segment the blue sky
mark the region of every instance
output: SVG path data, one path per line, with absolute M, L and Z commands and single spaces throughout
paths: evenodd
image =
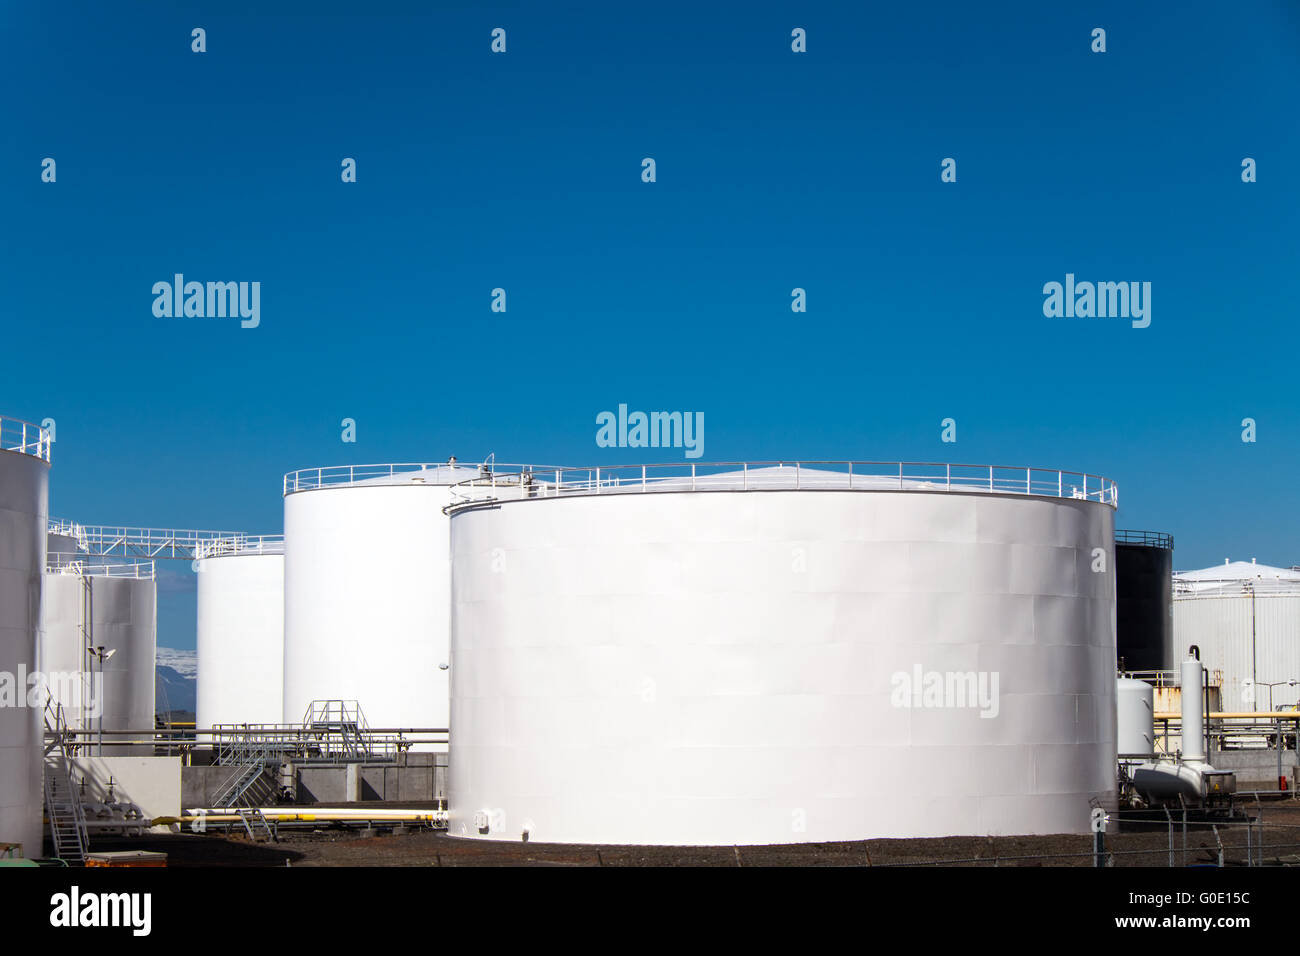
M 281 474 L 305 466 L 447 458 L 605 464 L 677 455 L 596 447 L 596 414 L 618 406 L 703 412 L 706 460 L 798 458 L 988 462 L 1088 470 L 1120 484 L 1119 526 L 1173 532 L 1179 568 L 1239 558 L 1298 564 L 1296 486 L 1300 430 L 1294 393 L 1300 251 L 1295 103 L 1300 100 L 1300 5 L 1279 0 L 1241 5 L 1140 3 L 599 5 L 380 3 L 4 4 L 0 14 L 0 68 L 6 119 L 0 162 L 5 367 L 0 414 L 56 421 L 51 513 L 93 523 L 279 531 Z M 151 285 L 178 272 L 198 281 L 261 281 L 261 323 L 153 316 Z M 1152 323 L 1043 317 L 1043 283 L 1078 279 L 1152 282 Z M 159 643 L 193 646 L 192 599 L 164 595 Z M 340 182 L 341 158 L 357 159 L 358 182 Z M 507 53 L 489 52 L 492 28 L 507 29 Z M 792 288 L 807 289 L 808 313 L 790 312 Z M 940 183 L 942 158 L 957 159 L 958 182 Z M 940 442 L 941 419 L 957 420 L 957 444 Z M 191 53 L 191 28 L 207 30 L 207 53 Z M 341 418 L 357 420 L 357 443 L 341 443 Z M 790 51 L 792 28 L 807 30 L 808 53 Z M 1258 183 L 1241 182 L 1242 158 L 1258 161 Z M 1090 52 L 1092 28 L 1107 29 L 1107 52 Z M 41 183 L 42 158 L 57 160 L 57 183 Z M 1257 420 L 1258 442 L 1241 442 L 1242 418 Z M 489 311 L 495 287 L 507 289 L 507 313 Z M 657 183 L 641 182 L 642 158 L 657 160 Z M 181 564 L 167 590 L 190 587 Z

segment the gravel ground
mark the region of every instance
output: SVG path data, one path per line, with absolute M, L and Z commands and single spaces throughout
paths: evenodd
M 1092 837 L 1073 835 L 907 839 L 738 847 L 663 847 L 490 842 L 451 837 L 440 831 L 413 829 L 364 833 L 354 829 L 282 830 L 279 842 L 251 841 L 243 834 L 170 835 L 129 841 L 99 840 L 92 849 L 152 849 L 169 853 L 169 866 L 492 866 L 842 866 L 946 864 L 956 866 L 1092 866 Z M 1250 838 L 1258 862 L 1260 833 L 1265 835 L 1263 859 L 1266 864 L 1300 864 L 1300 802 L 1289 800 L 1250 806 L 1248 813 L 1259 823 Z M 1105 840 L 1116 866 L 1169 866 L 1170 831 L 1166 824 L 1125 823 Z M 1215 833 L 1209 826 L 1188 827 L 1186 863 L 1216 863 L 1219 851 Z M 1240 825 L 1218 828 L 1226 866 L 1246 864 L 1247 829 Z M 1183 866 L 1183 827 L 1176 823 L 1173 833 L 1175 866 Z

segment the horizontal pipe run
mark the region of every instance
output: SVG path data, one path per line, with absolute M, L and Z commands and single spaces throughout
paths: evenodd
M 1295 720 L 1300 719 L 1300 711 L 1289 711 L 1287 712 L 1212 712 L 1204 715 L 1210 719 L 1256 719 L 1279 720 Z M 1181 712 L 1163 712 L 1154 714 L 1154 720 L 1181 720 Z
M 423 822 L 427 823 L 446 822 L 448 811 L 435 809 L 322 808 L 244 808 L 245 813 L 257 813 L 270 822 Z M 159 817 L 152 820 L 153 826 L 204 821 L 208 823 L 240 822 L 241 817 L 236 808 L 190 808 L 178 817 Z

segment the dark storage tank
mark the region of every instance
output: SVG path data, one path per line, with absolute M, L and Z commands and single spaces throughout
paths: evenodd
M 1172 569 L 1173 539 L 1171 535 L 1157 532 L 1117 530 L 1115 554 L 1117 573 L 1117 656 L 1121 670 L 1136 671 L 1168 669 L 1175 663 L 1166 659 L 1166 648 L 1172 647 Z

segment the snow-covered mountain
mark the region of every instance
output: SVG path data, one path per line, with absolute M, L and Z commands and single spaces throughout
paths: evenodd
M 156 647 L 156 667 L 155 704 L 158 712 L 192 712 L 195 708 L 197 665 L 196 651 Z
M 197 678 L 197 652 L 192 649 L 186 650 L 167 648 L 159 646 L 156 650 L 156 665 L 169 667 L 184 677 L 192 679 Z

